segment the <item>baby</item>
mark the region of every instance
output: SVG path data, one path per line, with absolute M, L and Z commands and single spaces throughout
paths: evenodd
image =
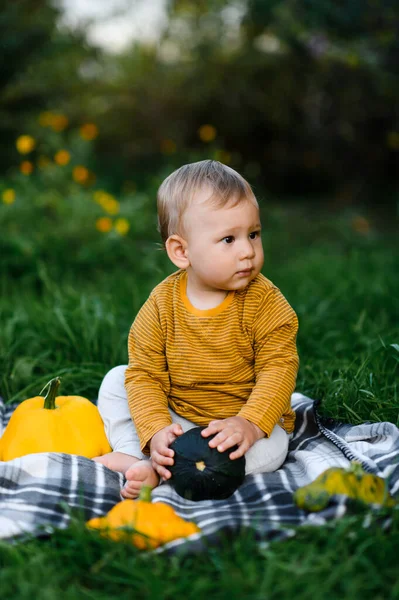
M 166 480 L 172 477 L 168 467 L 173 465 L 173 453 L 169 446 L 182 433 L 195 426 L 205 426 L 202 435 L 206 438 L 215 434 L 208 444 L 221 452 L 237 446 L 229 455 L 232 460 L 246 454 L 246 474 L 274 471 L 281 466 L 287 456 L 289 439 L 294 427 L 295 414 L 291 407 L 291 395 L 295 388 L 298 365 L 296 342 L 298 323 L 296 314 L 277 287 L 261 273 L 264 260 L 258 204 L 250 186 L 235 170 L 216 161 L 206 160 L 183 166 L 167 177 L 158 190 L 158 216 L 159 228 L 169 259 L 179 269 L 156 286 L 138 313 L 131 328 L 128 341 L 129 365 L 116 367 L 105 376 L 99 392 L 98 406 L 113 453 L 93 459 L 124 474 L 127 481 L 121 493 L 124 498 L 136 498 L 143 485 L 157 486 L 161 478 Z

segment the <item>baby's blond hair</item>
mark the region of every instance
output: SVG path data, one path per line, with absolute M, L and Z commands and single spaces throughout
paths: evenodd
M 184 165 L 168 176 L 163 182 L 159 188 L 157 196 L 158 222 L 158 228 L 164 244 L 171 234 L 182 234 L 182 218 L 185 211 L 192 202 L 195 192 L 208 185 L 213 191 L 208 201 L 212 202 L 216 208 L 220 208 L 229 203 L 233 206 L 244 200 L 249 200 L 257 206 L 257 202 L 249 183 L 238 173 L 233 169 L 215 160 L 205 160 Z

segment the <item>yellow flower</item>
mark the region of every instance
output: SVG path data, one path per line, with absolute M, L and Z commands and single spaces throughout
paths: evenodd
M 11 204 L 14 203 L 16 195 L 14 189 L 8 188 L 3 191 L 2 196 L 3 203 L 7 204 Z
M 49 111 L 45 111 L 40 114 L 38 120 L 40 125 L 44 127 L 51 127 L 55 131 L 59 132 L 64 130 L 68 126 L 69 120 L 65 115 L 58 113 L 54 113 Z
M 175 142 L 173 140 L 169 139 L 165 139 L 161 141 L 160 148 L 162 153 L 166 155 L 170 155 L 176 152 L 177 146 Z
M 45 156 L 41 155 L 43 156 L 39 156 L 37 163 L 39 168 L 42 169 L 46 168 L 50 163 L 51 162 L 49 158 Z
M 352 226 L 355 231 L 361 234 L 365 234 L 369 233 L 370 229 L 371 229 L 369 221 L 364 217 L 359 215 L 355 217 L 354 217 L 352 221 Z
M 79 165 L 73 168 L 72 176 L 75 181 L 82 184 L 87 183 L 90 177 L 90 175 L 89 171 L 86 167 Z
M 36 145 L 36 141 L 31 136 L 27 135 L 23 135 L 18 137 L 16 141 L 16 145 L 17 149 L 20 154 L 27 154 L 31 152 L 34 148 Z
M 59 114 L 53 114 L 51 119 L 50 126 L 51 126 L 53 130 L 59 132 L 64 130 L 68 125 L 68 119 L 65 115 Z
M 100 189 L 93 192 L 93 197 L 95 201 L 101 205 L 104 197 L 105 199 L 108 195 L 108 193 L 103 190 Z
M 93 195 L 96 202 L 107 212 L 112 215 L 116 215 L 120 209 L 120 205 L 118 201 L 110 194 L 102 190 L 97 190 Z
M 20 170 L 22 174 L 26 175 L 30 175 L 33 171 L 33 166 L 32 162 L 28 161 L 23 161 L 20 165 Z
M 120 218 L 115 221 L 114 227 L 117 232 L 121 235 L 126 235 L 130 228 L 130 225 L 128 221 L 124 218 Z
M 67 165 L 70 161 L 71 157 L 70 153 L 66 150 L 60 150 L 55 154 L 54 159 L 56 163 L 62 166 Z
M 95 139 L 98 135 L 98 128 L 95 124 L 91 123 L 87 123 L 83 125 L 82 125 L 79 130 L 80 134 L 81 137 L 85 140 L 89 141 Z
M 96 229 L 101 232 L 104 233 L 109 232 L 112 228 L 112 220 L 108 217 L 102 217 L 96 220 Z
M 120 207 L 120 205 L 118 201 L 111 197 L 106 202 L 102 203 L 102 205 L 105 211 L 112 215 L 114 215 L 118 214 Z
M 207 124 L 201 126 L 198 130 L 198 134 L 201 141 L 205 142 L 209 142 L 213 141 L 216 137 L 217 133 L 216 129 L 213 125 Z

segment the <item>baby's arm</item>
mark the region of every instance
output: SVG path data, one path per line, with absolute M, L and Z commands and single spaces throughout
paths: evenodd
M 168 398 L 170 391 L 170 382 L 165 347 L 165 336 L 161 326 L 158 308 L 154 297 L 150 296 L 139 312 L 130 330 L 128 341 L 129 364 L 125 373 L 125 384 L 130 412 L 139 437 L 141 451 L 149 456 L 150 450 L 150 442 L 154 435 L 162 429 L 172 424 L 172 420 L 168 408 Z
M 269 436 L 290 404 L 291 395 L 295 388 L 296 377 L 298 368 L 298 358 L 296 349 L 297 319 L 294 311 L 277 288 L 272 288 L 264 297 L 257 311 L 253 327 L 253 338 L 256 382 L 247 401 L 237 416 L 211 422 L 202 434 L 205 438 L 217 433 L 209 443 L 210 447 L 216 447 L 221 452 L 237 444 L 239 448 L 230 454 L 231 459 L 239 458 L 258 440 L 265 436 Z
M 253 326 L 255 384 L 247 401 L 237 415 L 255 424 L 264 432 L 266 436 L 270 436 L 275 425 L 280 422 L 282 416 L 290 406 L 291 396 L 295 389 L 296 380 L 299 362 L 296 346 L 296 338 L 298 327 L 298 322 L 295 312 L 277 288 L 272 288 L 265 296 L 258 310 Z

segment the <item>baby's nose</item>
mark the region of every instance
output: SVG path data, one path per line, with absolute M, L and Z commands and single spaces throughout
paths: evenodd
M 240 249 L 240 254 L 241 258 L 246 258 L 246 257 L 250 258 L 254 256 L 255 254 L 255 250 L 250 240 L 245 241 Z

